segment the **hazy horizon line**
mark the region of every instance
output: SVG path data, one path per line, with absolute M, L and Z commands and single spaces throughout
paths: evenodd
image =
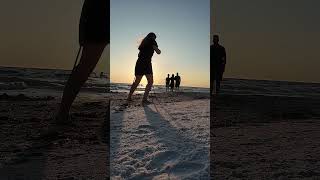
M 262 79 L 248 78 L 244 78 L 238 77 L 240 78 L 234 77 L 226 77 L 222 79 L 229 79 L 244 80 L 248 80 L 263 81 L 267 81 L 284 82 L 288 82 L 303 83 L 320 84 L 320 82 L 314 81 L 308 81 L 290 80 L 272 79 Z M 57 70 L 72 71 L 72 69 L 55 68 L 43 67 L 31 67 L 13 66 L 6 66 L 0 65 L 0 68 L 24 68 L 33 69 L 50 70 Z M 209 87 L 192 86 L 186 86 L 189 87 L 194 87 L 207 88 Z M 126 82 L 114 82 L 117 83 L 122 83 L 124 84 Z M 110 76 L 110 74 L 106 74 L 109 76 Z M 93 72 L 95 72 L 94 70 Z M 129 82 L 128 84 L 130 84 Z M 157 85 L 159 85 L 158 83 Z

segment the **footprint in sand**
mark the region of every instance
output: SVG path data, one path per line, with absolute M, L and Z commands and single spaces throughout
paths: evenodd
M 141 125 L 136 129 L 138 130 L 134 133 L 139 134 L 146 134 L 147 133 L 148 134 L 153 132 L 154 130 L 155 132 L 155 128 L 153 126 L 147 125 Z
M 177 115 L 175 116 L 184 115 L 184 113 L 178 112 L 174 113 L 172 113 L 170 114 L 174 116 Z
M 166 170 L 167 172 L 167 173 L 176 175 L 177 176 L 187 176 L 202 170 L 205 169 L 205 165 L 200 163 L 190 162 L 183 161 L 185 162 L 180 162 L 172 166 Z
M 140 129 L 151 129 L 151 130 L 155 129 L 153 126 L 149 125 L 141 125 L 137 128 Z
M 154 147 L 148 146 L 140 149 L 138 149 L 134 150 L 129 156 L 132 158 L 137 159 L 143 159 L 145 156 L 150 154 L 155 150 Z
M 174 151 L 162 151 L 160 152 L 156 152 L 158 153 L 154 154 L 152 159 L 147 166 L 148 169 L 163 169 L 168 162 L 173 162 L 178 159 L 178 153 Z

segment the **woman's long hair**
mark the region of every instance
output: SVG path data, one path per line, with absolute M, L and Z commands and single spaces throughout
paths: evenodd
M 141 45 L 140 43 L 138 50 L 139 48 L 139 50 L 143 47 L 149 42 L 154 39 L 152 39 L 152 37 L 156 38 L 156 34 L 152 32 L 151 32 L 142 40 Z

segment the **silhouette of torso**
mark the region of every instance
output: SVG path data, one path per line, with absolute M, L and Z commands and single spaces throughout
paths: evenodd
M 175 78 L 176 82 L 176 86 L 179 86 L 180 84 L 181 79 L 180 76 L 176 76 Z
M 170 80 L 170 78 L 168 76 L 166 79 L 166 86 L 169 86 Z
M 226 52 L 224 47 L 220 45 L 211 45 L 210 50 L 211 68 L 215 71 L 220 71 L 218 72 L 224 71 L 224 70 L 225 60 L 224 62 L 223 58 L 226 58 Z
M 175 77 L 171 77 L 170 80 L 170 87 L 173 88 L 174 86 Z
M 140 60 L 142 60 L 148 62 L 150 61 L 151 63 L 151 59 L 154 53 L 154 49 L 153 47 L 154 45 L 158 47 L 157 42 L 154 40 L 147 40 L 144 44 L 140 45 L 139 49 L 140 51 L 138 56 Z

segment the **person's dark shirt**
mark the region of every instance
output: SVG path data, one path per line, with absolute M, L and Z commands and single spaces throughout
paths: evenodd
M 210 63 L 213 69 L 219 69 L 224 68 L 224 67 L 226 63 L 226 52 L 224 47 L 220 45 L 211 45 L 210 50 L 210 55 L 211 63 Z
M 166 85 L 169 85 L 170 81 L 170 78 L 168 76 L 166 79 Z
M 175 77 L 171 77 L 170 80 L 170 86 L 173 87 L 174 87 L 174 85 Z
M 138 57 L 143 60 L 150 61 L 151 63 L 151 59 L 154 53 L 154 49 L 153 46 L 156 45 L 154 46 L 158 47 L 157 42 L 154 40 L 146 40 L 145 42 L 140 45 L 138 49 L 140 50 Z
M 180 83 L 181 79 L 180 76 L 175 76 L 176 83 Z

